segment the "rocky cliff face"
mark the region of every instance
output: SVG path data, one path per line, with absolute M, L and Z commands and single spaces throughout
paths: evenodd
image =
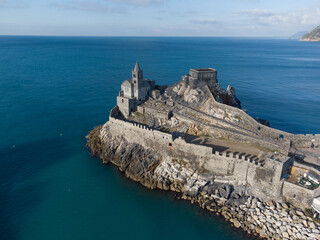
M 251 194 L 249 189 L 245 186 L 238 186 L 224 180 L 214 179 L 212 175 L 206 174 L 203 170 L 180 159 L 175 159 L 165 156 L 153 149 L 144 147 L 138 144 L 128 142 L 124 137 L 118 136 L 113 136 L 110 131 L 108 124 L 93 129 L 87 137 L 87 145 L 91 150 L 93 155 L 99 156 L 104 164 L 112 163 L 118 167 L 120 171 L 124 172 L 127 177 L 132 179 L 151 189 L 159 188 L 165 190 L 172 190 L 181 194 L 181 198 L 189 200 L 193 203 L 197 203 L 203 208 L 222 216 L 233 224 L 237 228 L 241 228 L 248 233 L 269 239 L 320 239 L 319 225 L 316 223 L 302 211 L 289 204 L 277 202 L 264 202 Z
M 214 97 L 216 101 L 234 107 L 241 108 L 240 100 L 236 97 L 235 93 L 235 89 L 229 85 L 226 90 L 220 87 L 219 82 L 211 86 L 206 87 L 206 85 L 199 84 L 192 87 L 187 83 L 182 80 L 177 83 L 171 86 L 166 89 L 166 96 L 171 98 L 174 102 L 185 103 L 191 106 L 195 107 L 199 107 L 206 99 L 210 97 L 208 89 Z
M 303 41 L 320 41 L 320 26 L 317 27 L 310 32 L 302 36 L 300 40 Z

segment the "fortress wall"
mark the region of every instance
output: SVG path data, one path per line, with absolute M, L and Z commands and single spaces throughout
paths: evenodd
M 152 115 L 154 117 L 160 119 L 169 119 L 169 111 L 164 109 L 160 109 L 144 106 L 138 106 L 138 112 L 142 113 L 145 114 L 143 113 L 148 113 Z
M 233 139 L 240 142 L 256 145 L 258 145 L 264 148 L 268 148 L 272 152 L 278 149 L 279 147 L 275 144 L 270 143 L 257 138 L 252 138 L 254 137 L 247 136 L 240 134 L 238 134 L 234 132 L 222 130 L 218 128 L 213 129 L 215 130 L 210 131 L 210 135 L 217 137 L 220 137 L 228 139 Z M 209 129 L 214 127 L 211 127 L 207 130 L 211 130 Z
M 250 162 L 246 161 L 244 162 L 240 160 L 236 160 L 235 162 L 234 169 L 234 175 L 238 177 L 237 178 L 238 180 L 243 182 L 247 182 L 247 172 L 249 165 Z
M 109 116 L 109 118 L 112 117 L 114 118 L 119 115 L 120 111 L 118 105 L 115 106 L 115 107 L 111 109 Z
M 173 147 L 174 149 L 178 149 L 189 154 L 206 157 L 211 155 L 212 153 L 212 148 L 210 147 L 188 143 L 184 140 L 182 138 L 178 138 L 174 140 Z
M 257 168 L 261 169 L 265 168 L 261 162 L 257 162 L 249 159 L 246 153 L 242 154 L 237 153 L 216 152 L 212 153 L 212 148 L 204 146 L 186 143 L 183 139 L 179 138 L 174 140 L 173 147 L 175 149 L 175 153 L 178 153 L 178 151 L 182 151 L 187 157 L 187 161 L 192 161 L 201 158 L 201 163 L 204 169 L 211 172 L 215 175 L 232 175 L 240 181 L 245 181 L 247 178 L 247 170 L 249 166 L 254 174 Z
M 111 127 L 110 128 L 111 133 L 116 136 L 121 136 L 126 137 L 127 141 L 139 144 L 145 147 L 152 147 L 156 149 L 162 148 L 166 147 L 166 152 L 172 152 L 176 149 L 187 154 L 199 156 L 207 156 L 212 154 L 212 148 L 204 146 L 187 143 L 182 139 L 176 139 L 173 142 L 172 134 L 163 132 L 149 128 L 145 126 L 138 124 L 128 122 L 117 119 L 111 117 L 108 123 Z
M 161 147 L 169 145 L 168 143 L 173 141 L 171 134 L 165 133 L 149 128 L 145 126 L 124 121 L 110 117 L 109 122 L 107 123 L 110 127 L 110 132 L 111 130 L 112 135 L 125 137 L 127 141 L 132 143 L 136 143 L 148 148 L 156 148 L 161 150 Z
M 270 149 L 270 151 L 274 151 L 280 148 L 276 145 L 269 142 L 264 141 L 258 138 L 254 138 L 249 136 L 250 135 L 244 136 L 246 135 L 241 134 L 217 127 L 213 126 L 208 126 L 207 130 L 209 131 L 210 135 L 219 138 L 219 137 L 226 138 L 234 139 L 234 140 L 246 143 L 258 145 L 262 147 Z M 185 116 L 180 114 L 174 113 L 174 117 L 175 117 L 181 121 L 191 124 L 195 124 L 194 120 L 191 119 Z M 202 126 L 206 126 L 204 123 Z
M 320 139 L 320 134 L 294 134 L 293 137 L 295 139 L 304 139 L 309 138 L 307 139 L 312 138 Z
M 283 195 L 286 200 L 293 203 L 294 204 L 300 206 L 304 208 L 309 208 L 312 203 L 314 197 L 318 197 L 320 194 L 320 188 L 318 188 L 314 190 L 308 189 L 288 181 L 284 181 L 283 184 Z
M 284 167 L 284 163 L 276 160 L 272 159 L 269 158 L 266 162 L 265 168 L 264 169 L 260 168 L 256 170 L 254 178 L 250 181 L 249 182 L 251 186 L 253 186 L 257 193 L 261 193 L 264 195 L 269 196 L 273 198 L 278 198 L 281 196 L 281 192 L 282 184 L 281 178 Z M 289 159 L 286 161 L 290 161 Z
M 216 151 L 215 153 L 208 155 L 207 159 L 206 160 L 203 164 L 203 168 L 217 175 L 234 175 L 234 170 L 233 172 L 234 167 L 234 163 L 237 159 L 235 155 L 235 158 L 232 152 L 232 157 L 231 155 L 227 156 L 225 152 L 223 153 Z
M 220 152 L 216 152 L 213 154 L 209 155 L 203 166 L 205 169 L 218 175 L 232 175 L 240 181 L 247 181 L 248 169 L 251 169 L 251 173 L 255 173 L 257 168 L 265 169 L 264 165 L 260 162 L 257 162 L 247 157 L 246 158 L 246 154 L 232 153 Z
M 311 148 L 312 146 L 315 147 L 320 147 L 320 134 L 295 134 L 291 140 L 291 146 L 297 148 Z
M 232 115 L 237 116 L 237 118 L 241 118 L 245 123 L 245 125 L 250 126 L 251 126 L 251 130 L 255 132 L 258 132 L 264 135 L 269 136 L 272 138 L 279 138 L 280 135 L 283 135 L 285 137 L 289 137 L 289 138 L 293 136 L 293 134 L 289 133 L 279 130 L 271 128 L 259 123 L 255 120 L 249 115 L 242 110 L 228 105 L 217 102 L 211 92 L 209 88 L 207 86 L 207 91 L 208 91 L 214 103 L 214 106 L 218 109 L 220 109 L 227 112 L 232 113 Z M 259 128 L 260 130 L 257 129 Z
M 264 166 L 259 162 L 252 161 L 251 159 L 245 157 L 238 154 L 230 153 L 228 157 L 224 154 L 217 152 L 209 157 L 203 165 L 204 169 L 208 170 L 216 175 L 229 176 L 233 176 L 241 184 L 245 183 L 249 185 L 252 192 L 257 196 L 262 198 L 277 199 L 281 196 L 281 186 L 282 188 L 281 176 L 283 169 L 283 163 L 272 159 L 266 159 Z
M 231 115 L 235 118 L 241 119 L 247 126 L 251 126 L 251 130 L 257 133 L 262 136 L 267 136 L 275 140 L 278 140 L 278 144 L 280 144 L 284 146 L 289 145 L 291 141 L 291 147 L 297 148 L 301 148 L 320 147 L 320 134 L 293 134 L 282 131 L 277 129 L 271 128 L 257 122 L 249 115 L 240 109 L 227 105 L 217 102 L 208 87 L 206 87 L 214 103 L 215 108 L 221 111 L 225 111 L 225 113 Z M 240 124 L 238 123 L 234 123 L 235 125 Z
M 173 141 L 172 135 L 168 133 L 164 133 L 141 125 L 135 124 L 110 117 L 110 121 L 107 123 L 110 127 L 111 133 L 116 136 L 123 136 L 130 142 L 142 145 L 147 148 L 153 148 L 160 152 L 161 154 L 187 161 L 192 165 L 196 165 L 198 169 L 203 169 L 211 173 L 216 176 L 232 176 L 240 182 L 249 184 L 252 190 L 257 196 L 266 197 L 277 198 L 281 191 L 281 181 L 280 181 L 283 163 L 271 159 L 267 159 L 264 166 L 259 162 L 254 161 L 242 154 L 236 153 L 216 152 L 212 153 L 212 148 L 210 147 L 188 143 L 183 138 L 178 138 Z
M 233 153 L 228 154 L 224 152 L 222 153 L 218 152 L 212 153 L 212 148 L 210 147 L 188 143 L 183 138 L 178 138 L 173 141 L 172 135 L 137 124 L 124 121 L 110 117 L 108 125 L 112 126 L 110 129 L 111 133 L 116 136 L 123 136 L 130 142 L 139 144 L 145 147 L 160 149 L 170 155 L 183 155 L 189 159 L 196 159 L 202 157 L 205 164 L 208 168 L 207 170 L 218 168 L 217 173 L 233 174 L 234 161 L 238 160 L 243 163 L 247 162 L 252 165 L 262 166 L 261 163 L 250 161 L 247 157 Z

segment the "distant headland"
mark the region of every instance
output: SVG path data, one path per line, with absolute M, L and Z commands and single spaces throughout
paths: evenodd
M 320 25 L 314 29 L 308 33 L 307 33 L 300 38 L 301 41 L 320 41 Z
M 144 78 L 143 72 L 137 62 L 132 72 L 132 78 L 123 82 L 117 100 L 117 105 L 111 110 L 108 122 L 92 130 L 87 137 L 87 145 L 94 155 L 98 155 L 104 164 L 113 163 L 128 177 L 151 189 L 169 190 L 181 193 L 181 198 L 198 204 L 203 208 L 222 216 L 236 227 L 255 235 L 269 239 L 320 239 L 319 223 L 320 203 L 320 135 L 305 135 L 289 133 L 269 127 L 268 120 L 254 119 L 241 109 L 241 104 L 232 86 L 228 86 L 226 90 L 221 87 L 217 79 L 217 70 L 210 68 L 192 69 L 175 84 L 171 86 L 160 86 L 153 80 Z

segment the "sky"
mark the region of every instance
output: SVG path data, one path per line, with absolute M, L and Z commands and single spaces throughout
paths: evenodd
M 0 35 L 30 35 L 75 36 L 196 36 L 229 37 L 287 37 L 301 31 L 310 31 L 320 24 L 320 0 L 185 0 L 0 0 Z

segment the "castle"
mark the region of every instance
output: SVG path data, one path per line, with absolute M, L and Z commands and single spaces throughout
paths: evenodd
M 198 87 L 199 85 L 199 83 L 203 85 L 207 85 L 211 86 L 217 83 L 217 72 L 215 69 L 209 68 L 203 68 L 199 69 L 190 69 L 190 73 L 182 77 L 182 80 L 186 82 L 192 88 Z
M 132 78 L 123 82 L 117 100 L 117 105 L 110 112 L 109 121 L 90 132 L 88 145 L 95 154 L 99 154 L 103 163 L 113 163 L 130 178 L 151 189 L 171 190 L 182 193 L 182 198 L 197 202 L 203 208 L 220 213 L 237 227 L 270 239 L 316 239 L 320 239 L 315 223 L 309 216 L 320 218 L 320 134 L 294 134 L 269 127 L 265 122 L 253 118 L 241 109 L 240 101 L 236 98 L 234 88 L 229 85 L 225 91 L 220 85 L 217 79 L 217 70 L 210 68 L 193 68 L 176 83 L 170 86 L 158 86 L 153 80 L 145 79 L 137 62 L 132 72 Z
M 129 142 L 139 144 L 144 147 L 159 150 L 164 157 L 175 159 L 181 159 L 212 175 L 226 182 L 230 181 L 234 184 L 250 186 L 251 191 L 257 196 L 262 198 L 277 199 L 282 197 L 291 202 L 304 207 L 310 207 L 312 201 L 320 196 L 320 159 L 319 155 L 320 135 L 305 135 L 293 134 L 268 127 L 258 122 L 242 110 L 223 101 L 222 95 L 235 98 L 233 88 L 229 85 L 227 91 L 221 88 L 217 80 L 217 71 L 211 68 L 195 69 L 190 69 L 189 73 L 183 76 L 179 82 L 172 86 L 157 86 L 153 80 L 144 79 L 142 70 L 137 62 L 132 72 L 132 78 L 123 82 L 117 100 L 117 106 L 111 111 L 109 120 L 110 132 L 115 136 L 122 136 Z M 312 180 L 310 176 L 316 176 L 316 181 Z
M 137 112 L 138 106 L 148 100 L 150 96 L 153 100 L 159 96 L 161 87 L 155 85 L 155 80 L 145 79 L 143 76 L 143 71 L 140 67 L 137 61 L 134 68 L 132 71 L 132 78 L 124 81 L 121 85 L 121 90 L 117 98 L 117 105 L 125 118 L 128 118 L 132 112 Z M 201 68 L 199 69 L 190 69 L 189 74 L 182 76 L 182 81 L 183 81 L 192 88 L 196 88 L 200 86 L 212 86 L 217 83 L 217 71 L 212 68 Z

